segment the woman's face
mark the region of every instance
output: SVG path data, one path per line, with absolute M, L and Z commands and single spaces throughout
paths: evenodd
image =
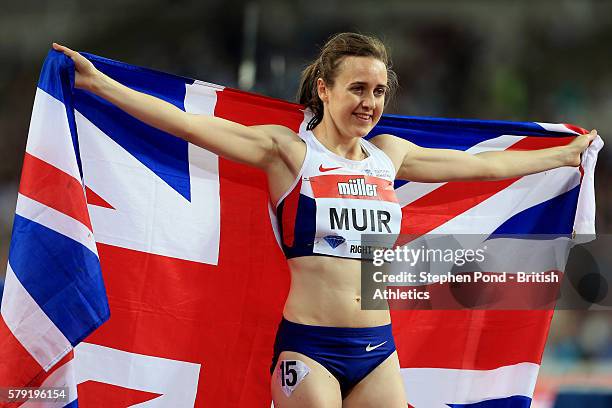
M 342 135 L 350 137 L 362 137 L 368 134 L 381 117 L 384 108 L 385 96 L 387 92 L 387 68 L 383 62 L 373 57 L 363 57 L 349 56 L 343 58 L 338 68 L 338 72 L 334 84 L 331 88 L 326 86 L 324 81 L 319 77 L 317 84 L 319 96 L 323 101 L 325 108 L 325 120 L 331 120 L 332 124 Z

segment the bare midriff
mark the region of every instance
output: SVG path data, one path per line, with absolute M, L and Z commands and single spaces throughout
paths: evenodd
M 320 326 L 343 327 L 368 327 L 384 325 L 390 323 L 390 316 L 388 310 L 362 310 L 360 260 L 321 256 L 308 256 L 289 259 L 289 265 L 291 273 L 291 287 L 284 308 L 283 314 L 286 319 L 297 323 Z

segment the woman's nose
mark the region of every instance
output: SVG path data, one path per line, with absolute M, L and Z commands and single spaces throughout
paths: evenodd
M 367 95 L 363 98 L 362 102 L 362 106 L 365 108 L 374 110 L 373 109 L 375 108 L 375 99 L 374 95 Z

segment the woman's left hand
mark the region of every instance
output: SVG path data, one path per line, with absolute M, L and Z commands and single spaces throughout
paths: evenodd
M 590 145 L 591 141 L 597 137 L 597 132 L 594 128 L 590 133 L 582 135 L 577 136 L 572 142 L 565 146 L 567 154 L 567 166 L 571 166 L 576 167 L 581 164 L 581 155 L 584 150 Z

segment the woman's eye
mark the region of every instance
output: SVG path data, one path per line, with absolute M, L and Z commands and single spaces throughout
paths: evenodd
M 380 96 L 384 96 L 386 94 L 386 90 L 383 88 L 378 88 L 373 91 L 375 96 L 380 97 Z M 360 86 L 358 86 L 356 87 L 349 88 L 351 89 L 351 91 L 358 93 L 363 93 L 364 91 L 364 87 Z

